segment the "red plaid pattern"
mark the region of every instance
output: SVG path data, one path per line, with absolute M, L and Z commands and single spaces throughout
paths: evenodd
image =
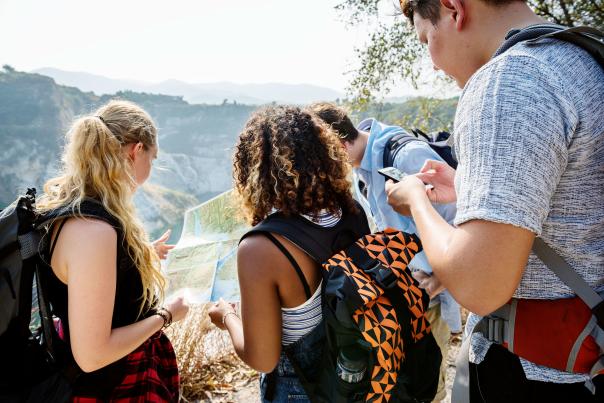
M 127 356 L 126 364 L 126 375 L 122 381 L 113 391 L 108 401 L 120 403 L 169 402 L 179 402 L 179 377 L 176 357 L 172 346 L 166 335 L 160 331 L 150 338 L 138 348 Z M 73 396 L 71 401 L 75 403 L 91 403 L 107 401 L 99 398 L 79 396 Z

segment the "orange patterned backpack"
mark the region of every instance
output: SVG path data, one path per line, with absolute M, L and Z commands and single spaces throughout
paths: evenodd
M 322 350 L 320 365 L 310 371 L 299 367 L 292 355 L 288 355 L 288 346 L 283 349 L 312 402 L 430 402 L 434 398 L 438 383 L 441 354 L 430 329 L 430 325 L 425 315 L 430 299 L 412 277 L 408 265 L 411 260 L 422 248 L 417 236 L 390 229 L 372 234 L 366 232 L 321 228 L 300 217 L 285 217 L 274 214 L 249 231 L 246 236 L 256 233 L 275 233 L 283 236 L 304 250 L 322 266 L 322 323 L 307 336 L 317 339 L 317 333 L 321 334 L 316 348 Z

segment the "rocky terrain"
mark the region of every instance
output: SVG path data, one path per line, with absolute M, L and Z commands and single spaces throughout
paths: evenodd
M 59 158 L 64 142 L 64 135 L 75 117 L 94 111 L 97 107 L 114 98 L 130 100 L 144 107 L 154 119 L 159 129 L 160 152 L 149 181 L 136 195 L 136 204 L 146 226 L 152 237 L 158 236 L 168 228 L 172 228 L 172 243 L 178 239 L 184 211 L 230 188 L 231 184 L 231 157 L 236 138 L 248 117 L 258 106 L 225 102 L 213 105 L 188 103 L 180 96 L 161 95 L 128 91 L 118 92 L 112 95 L 98 95 L 75 88 L 57 84 L 54 79 L 40 74 L 24 73 L 5 65 L 0 71 L 0 209 L 14 200 L 17 194 L 29 187 L 36 187 L 40 192 L 45 181 L 57 173 L 59 166 Z M 351 115 L 355 122 L 371 115 L 386 122 L 432 130 L 447 128 L 452 121 L 457 99 L 437 100 L 418 98 L 404 102 L 368 105 L 366 110 Z M 424 112 L 428 107 L 431 111 L 428 116 Z
M 148 183 L 136 195 L 136 204 L 151 235 L 156 236 L 169 227 L 173 227 L 173 240 L 177 240 L 184 211 L 231 187 L 231 151 L 238 133 L 249 115 L 256 108 L 252 106 L 230 104 L 216 105 L 191 105 L 179 97 L 129 92 L 100 96 L 71 87 L 57 85 L 52 78 L 36 74 L 18 72 L 6 66 L 0 73 L 0 208 L 10 203 L 18 193 L 29 187 L 36 187 L 40 192 L 44 182 L 55 174 L 59 166 L 59 157 L 64 141 L 64 135 L 74 117 L 90 112 L 112 98 L 127 99 L 138 103 L 151 113 L 159 129 L 160 154 Z

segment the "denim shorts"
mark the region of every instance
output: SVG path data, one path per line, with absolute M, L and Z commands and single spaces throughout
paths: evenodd
M 274 374 L 275 378 L 273 381 L 275 382 L 273 395 L 271 400 L 265 399 L 270 374 L 262 374 L 260 378 L 260 394 L 263 403 L 273 402 L 274 403 L 285 403 L 289 402 L 306 403 L 310 403 L 310 401 L 306 394 L 300 381 L 293 371 L 287 359 L 283 360 L 280 360 L 277 368 L 289 366 L 292 370 L 291 372 L 284 372 L 279 370 Z
M 291 402 L 305 403 L 310 401 L 288 357 L 294 359 L 309 381 L 315 380 L 319 372 L 319 364 L 324 353 L 325 341 L 325 332 L 323 322 L 309 333 L 293 344 L 282 348 L 287 351 L 287 354 L 282 351 L 277 365 L 271 374 L 262 374 L 260 380 L 260 394 L 262 402 L 284 403 Z M 271 400 L 267 399 L 267 391 L 271 382 L 272 382 L 274 387 Z

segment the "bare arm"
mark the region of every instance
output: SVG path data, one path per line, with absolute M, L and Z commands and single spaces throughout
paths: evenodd
M 432 206 L 426 195 L 423 183 L 415 177 L 408 177 L 398 184 L 387 183 L 388 202 L 399 212 L 412 215 L 414 219 L 427 256 L 434 271 L 442 283 L 459 303 L 471 311 L 481 315 L 488 314 L 503 305 L 511 298 L 521 279 L 532 245 L 534 234 L 528 230 L 511 225 L 479 220 L 468 221 L 457 228 L 449 225 L 436 211 Z
M 85 219 L 70 219 L 61 232 L 53 260 L 59 264 L 57 270 L 65 275 L 68 288 L 68 310 L 71 347 L 76 361 L 83 371 L 90 372 L 106 366 L 122 358 L 134 350 L 161 328 L 164 322 L 160 316 L 155 315 L 130 325 L 115 329 L 111 328 L 116 288 L 116 251 L 117 236 L 116 231 L 108 224 L 99 220 Z
M 278 361 L 281 350 L 281 304 L 279 299 L 278 288 L 274 274 L 275 260 L 284 259 L 266 238 L 259 236 L 254 236 L 243 240 L 239 246 L 237 259 L 239 281 L 241 296 L 241 319 L 234 315 L 226 315 L 225 320 L 225 327 L 222 326 L 222 319 L 226 312 L 232 311 L 231 307 L 223 302 L 212 308 L 210 315 L 216 325 L 229 331 L 236 352 L 241 359 L 251 367 L 259 371 L 267 373 L 273 370 Z

